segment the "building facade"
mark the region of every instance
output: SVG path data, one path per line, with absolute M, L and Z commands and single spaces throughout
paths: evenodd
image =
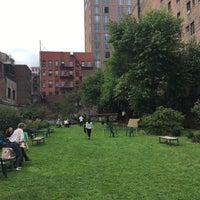
M 15 72 L 15 76 L 17 87 L 17 104 L 18 106 L 29 105 L 31 104 L 31 97 L 32 79 L 32 73 L 30 68 L 26 65 L 16 65 L 14 66 Z
M 79 89 L 80 84 L 85 77 L 93 72 L 94 66 L 94 61 L 92 53 L 75 52 L 57 52 L 41 51 L 40 54 L 40 93 L 42 101 L 53 100 L 58 99 L 68 92 L 73 91 Z
M 182 30 L 182 37 L 185 42 L 189 41 L 192 37 L 196 37 L 197 41 L 200 41 L 200 0 L 138 0 L 137 6 L 135 8 L 134 13 L 133 11 L 134 16 L 138 17 L 138 16 L 143 14 L 153 9 L 158 9 L 163 8 L 172 13 L 174 16 L 179 17 L 183 19 Z
M 108 41 L 109 39 L 109 33 L 108 24 L 110 20 L 115 21 L 120 21 L 121 18 L 123 13 L 130 14 L 132 14 L 134 6 L 135 8 L 137 1 L 138 0 L 84 0 L 85 26 L 85 51 L 88 52 L 92 52 L 94 56 L 95 62 L 95 68 L 103 68 L 106 60 L 111 56 L 112 50 L 112 49 Z
M 17 103 L 17 86 L 15 74 L 14 65 L 14 60 L 6 54 L 1 52 L 0 53 L 0 103 L 11 105 L 16 105 Z

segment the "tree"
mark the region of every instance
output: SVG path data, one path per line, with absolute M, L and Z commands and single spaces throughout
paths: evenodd
M 153 10 L 137 20 L 130 16 L 124 16 L 123 20 L 119 22 L 111 22 L 110 27 L 110 41 L 114 48 L 114 52 L 112 57 L 107 63 L 108 66 L 106 70 L 107 76 L 111 81 L 104 80 L 104 95 L 109 94 L 109 99 L 112 99 L 120 108 L 125 101 L 125 105 L 133 111 L 140 113 L 152 113 L 157 107 L 162 105 L 176 109 L 183 109 L 182 100 L 185 95 L 185 91 L 190 87 L 190 92 L 199 85 L 199 80 L 195 79 L 195 83 L 192 79 L 192 75 L 198 77 L 200 70 L 199 59 L 200 55 L 199 46 L 193 43 L 185 45 L 182 41 L 181 36 L 181 26 L 182 20 L 176 18 L 169 12 L 162 10 Z M 187 95 L 186 101 L 184 105 L 187 105 L 189 96 Z M 113 88 L 105 87 L 110 85 Z M 195 99 L 199 94 L 196 93 Z
M 81 102 L 87 106 L 96 106 L 100 104 L 101 88 L 101 86 L 103 82 L 103 75 L 101 71 L 99 70 L 96 71 L 96 72 L 84 79 L 81 85 Z

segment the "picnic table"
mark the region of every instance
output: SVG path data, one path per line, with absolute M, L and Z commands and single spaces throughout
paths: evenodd
M 165 143 L 171 145 L 172 143 L 172 141 L 176 141 L 177 145 L 179 145 L 179 139 L 177 137 L 165 136 L 159 136 L 159 142 L 161 143 Z

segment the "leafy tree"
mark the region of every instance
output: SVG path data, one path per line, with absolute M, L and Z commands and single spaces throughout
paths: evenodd
M 96 72 L 89 76 L 85 79 L 83 81 L 81 85 L 81 102 L 86 105 L 89 106 L 94 106 L 99 105 L 100 101 L 101 91 L 101 86 L 103 82 L 103 75 L 101 71 L 100 70 L 96 70 Z
M 10 107 L 0 107 L 0 131 L 3 131 L 4 132 L 10 127 L 16 128 L 18 124 L 21 120 L 21 117 L 19 112 L 18 109 Z
M 107 63 L 108 67 L 104 70 L 106 74 L 104 80 L 103 89 L 106 99 L 110 100 L 120 107 L 126 104 L 126 109 L 130 109 L 139 113 L 152 113 L 157 107 L 161 105 L 181 110 L 185 108 L 189 107 L 188 101 L 192 93 L 193 102 L 199 94 L 195 88 L 199 87 L 199 81 L 197 77 L 199 76 L 200 70 L 199 60 L 200 56 L 199 46 L 193 42 L 186 45 L 181 41 L 181 26 L 182 20 L 176 18 L 169 12 L 162 10 L 153 10 L 137 20 L 130 16 L 124 16 L 123 20 L 119 22 L 111 22 L 110 27 L 110 41 L 114 48 L 114 52 L 112 57 Z M 191 78 L 194 74 L 195 81 Z M 188 94 L 186 94 L 186 90 L 190 90 Z M 183 103 L 183 98 L 185 102 Z

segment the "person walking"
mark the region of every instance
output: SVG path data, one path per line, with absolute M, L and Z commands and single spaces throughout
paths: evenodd
M 91 137 L 92 128 L 93 130 L 93 125 L 91 121 L 91 119 L 88 119 L 85 126 L 86 126 L 87 133 L 88 139 L 89 141 Z

